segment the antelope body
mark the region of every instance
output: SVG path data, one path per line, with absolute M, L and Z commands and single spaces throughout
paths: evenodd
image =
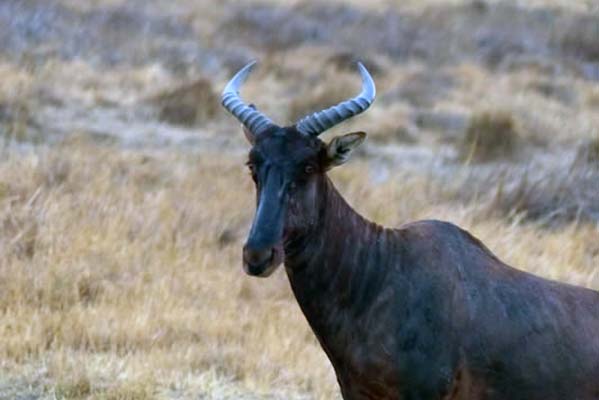
M 326 170 L 343 163 L 366 136 L 360 132 L 339 136 L 326 144 L 316 137 L 326 129 L 368 108 L 375 96 L 374 83 L 365 68 L 359 63 L 364 88 L 357 97 L 306 117 L 291 127 L 279 127 L 258 111 L 241 100 L 237 92 L 254 64 L 248 64 L 229 83 L 223 93 L 223 105 L 244 124 L 246 136 L 252 145 L 248 162 L 257 190 L 257 211 L 243 253 L 243 266 L 248 275 L 269 276 L 283 261 L 295 297 L 335 370 L 344 399 L 453 399 L 526 400 L 599 399 L 599 292 L 544 279 L 506 265 L 469 233 L 452 224 L 439 221 L 419 221 L 394 229 L 387 229 L 368 221 L 355 212 L 339 194 L 326 174 Z

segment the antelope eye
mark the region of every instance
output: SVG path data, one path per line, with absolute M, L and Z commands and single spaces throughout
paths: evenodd
M 255 164 L 251 162 L 247 162 L 246 165 L 248 169 L 251 173 L 255 173 L 256 169 L 256 168 Z
M 307 174 L 311 174 L 315 172 L 315 167 L 312 165 L 308 164 L 304 166 L 304 173 Z

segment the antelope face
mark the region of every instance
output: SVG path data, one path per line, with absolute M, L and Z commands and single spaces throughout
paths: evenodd
M 306 117 L 291 127 L 279 127 L 252 106 L 248 106 L 239 98 L 238 89 L 252 68 L 253 62 L 236 74 L 226 87 L 222 94 L 223 105 L 243 123 L 245 136 L 252 146 L 247 164 L 256 188 L 256 211 L 248 238 L 243 248 L 243 268 L 251 276 L 268 277 L 284 260 L 284 244 L 317 228 L 322 195 L 322 189 L 325 185 L 327 170 L 348 160 L 350 154 L 365 138 L 365 133 L 359 132 L 336 137 L 327 145 L 318 138 L 318 134 L 338 123 L 365 110 L 374 99 L 374 85 L 366 69 L 359 63 L 363 81 L 363 90 L 357 97 L 325 110 Z
M 257 205 L 254 220 L 246 243 L 243 250 L 243 263 L 245 271 L 250 275 L 261 276 L 269 276 L 283 260 L 283 242 L 301 230 L 305 229 L 314 223 L 317 206 L 317 188 L 324 171 L 322 167 L 323 143 L 316 138 L 303 136 L 293 129 L 287 128 L 275 128 L 270 132 L 266 133 L 257 138 L 250 152 L 247 165 L 256 188 Z

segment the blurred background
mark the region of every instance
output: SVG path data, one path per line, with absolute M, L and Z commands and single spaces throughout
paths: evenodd
M 340 399 L 333 371 L 293 299 L 283 270 L 266 281 L 248 277 L 241 270 L 241 248 L 253 214 L 253 186 L 243 166 L 248 148 L 237 121 L 221 109 L 219 95 L 226 81 L 250 59 L 260 61 L 241 94 L 282 126 L 358 93 L 361 84 L 354 61 L 363 60 L 377 83 L 378 98 L 368 111 L 321 136 L 327 141 L 335 134 L 364 129 L 368 141 L 350 163 L 332 173 L 332 179 L 349 202 L 364 216 L 390 227 L 421 218 L 444 219 L 463 226 L 486 243 L 503 261 L 545 277 L 599 289 L 599 3 L 595 0 L 384 0 L 362 1 L 52 0 L 0 0 L 0 399 Z

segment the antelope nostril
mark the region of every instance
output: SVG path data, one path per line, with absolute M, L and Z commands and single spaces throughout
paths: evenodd
M 266 263 L 270 261 L 273 257 L 274 253 L 274 248 L 257 249 L 253 249 L 246 246 L 243 250 L 243 258 L 245 263 L 249 265 L 257 266 L 261 266 Z

